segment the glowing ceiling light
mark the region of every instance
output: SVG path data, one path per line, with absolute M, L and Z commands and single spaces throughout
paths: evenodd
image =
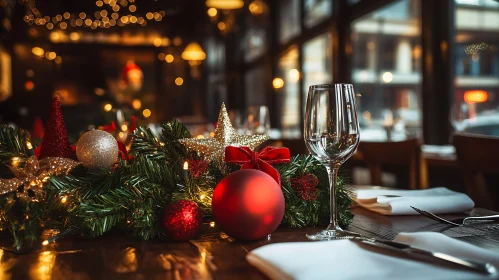
M 216 16 L 218 12 L 216 8 L 209 8 L 207 11 L 208 16 L 213 17 L 215 17 Z
M 151 111 L 148 109 L 144 109 L 142 113 L 145 118 L 147 118 L 151 116 Z
M 193 42 L 193 43 L 188 44 L 184 50 L 181 55 L 182 59 L 186 60 L 187 61 L 196 63 L 196 61 L 199 65 L 202 61 L 206 59 L 206 54 L 198 43 Z
M 70 40 L 73 41 L 78 41 L 80 38 L 80 34 L 76 32 L 71 32 L 69 35 Z
M 165 56 L 165 61 L 168 63 L 172 63 L 174 60 L 174 56 L 170 54 L 169 54 Z
M 242 8 L 244 5 L 244 1 L 242 0 L 207 0 L 205 3 L 207 7 L 225 10 L 229 10 L 238 9 Z
M 106 112 L 110 112 L 112 110 L 113 106 L 112 105 L 108 103 L 109 104 L 105 104 L 104 109 Z
M 49 36 L 50 40 L 54 42 L 56 42 L 60 40 L 61 38 L 60 39 L 60 35 L 59 33 L 54 31 L 55 32 L 51 32 Z
M 133 99 L 132 106 L 135 110 L 139 110 L 140 109 L 142 105 L 140 100 L 139 99 L 135 99 L 134 101 Z
M 175 83 L 177 86 L 181 86 L 182 85 L 184 81 L 183 82 L 183 78 L 179 77 L 178 76 L 175 80 Z
M 260 15 L 264 13 L 266 9 L 266 7 L 262 0 L 255 0 L 249 4 L 248 8 L 251 14 L 256 15 Z
M 272 82 L 272 84 L 274 88 L 274 89 L 278 89 L 283 88 L 284 84 L 284 80 L 281 78 L 274 78 Z
M 54 60 L 57 56 L 55 52 L 48 52 L 47 55 L 47 59 L 52 60 Z
M 291 69 L 288 74 L 289 77 L 292 82 L 297 82 L 299 80 L 300 76 L 300 72 L 296 69 Z
M 162 39 L 158 37 L 154 39 L 153 42 L 154 46 L 159 47 L 162 45 Z
M 217 25 L 218 29 L 222 31 L 226 29 L 226 24 L 223 22 L 219 22 Z
M 42 48 L 38 47 L 34 47 L 33 49 L 32 47 L 32 53 L 40 57 L 43 57 L 45 53 L 45 52 Z

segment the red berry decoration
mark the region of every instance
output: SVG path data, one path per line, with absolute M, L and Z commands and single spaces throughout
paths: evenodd
M 188 200 L 177 200 L 166 207 L 163 222 L 163 226 L 168 235 L 174 240 L 179 241 L 184 241 L 192 239 L 198 235 L 202 221 L 202 213 L 199 207 L 195 202 Z
M 267 174 L 258 170 L 247 169 L 234 172 L 227 176 L 216 186 L 212 199 L 212 211 L 217 225 L 225 232 L 231 236 L 241 240 L 256 240 L 264 238 L 278 227 L 283 218 L 285 209 L 285 203 L 284 196 L 280 187 L 274 178 Z

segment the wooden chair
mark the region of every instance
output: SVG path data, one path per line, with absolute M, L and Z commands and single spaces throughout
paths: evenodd
M 426 188 L 428 187 L 426 172 L 423 161 L 421 159 L 421 146 L 418 139 L 410 139 L 410 140 L 395 142 L 360 142 L 358 150 L 361 154 L 362 159 L 369 169 L 371 178 L 371 184 L 382 186 L 381 174 L 382 166 L 385 165 L 403 165 L 408 166 L 409 177 L 409 186 L 411 189 Z
M 457 158 L 459 167 L 464 177 L 465 189 L 466 193 L 475 201 L 476 206 L 493 210 L 499 210 L 499 185 L 492 186 L 487 183 L 487 179 L 491 179 L 490 177 L 499 176 L 499 137 L 493 137 L 460 133 L 453 136 L 452 142 L 456 149 Z M 493 184 L 499 183 L 498 177 Z

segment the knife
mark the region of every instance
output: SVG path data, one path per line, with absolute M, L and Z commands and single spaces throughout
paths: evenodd
M 430 251 L 411 246 L 406 244 L 393 241 L 359 236 L 354 236 L 352 240 L 373 246 L 387 249 L 391 249 L 412 256 L 432 260 L 436 260 L 444 263 L 457 265 L 470 270 L 490 275 L 497 275 L 497 270 L 495 266 L 489 263 L 474 261 L 461 258 L 438 252 Z

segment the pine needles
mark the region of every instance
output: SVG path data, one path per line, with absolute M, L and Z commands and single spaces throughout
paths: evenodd
M 175 120 L 163 125 L 163 133 L 158 139 L 150 129 L 140 127 L 135 130 L 130 152 L 132 159 L 128 161 L 121 160 L 111 168 L 99 170 L 88 170 L 80 165 L 65 177 L 51 177 L 44 185 L 43 198 L 32 201 L 25 201 L 17 198 L 15 192 L 0 197 L 0 229 L 9 231 L 14 240 L 14 246 L 19 249 L 27 242 L 37 241 L 44 229 L 54 229 L 63 233 L 76 232 L 84 236 L 92 237 L 102 235 L 113 230 L 120 231 L 143 239 L 162 238 L 167 237 L 162 230 L 162 220 L 164 209 L 173 201 L 180 199 L 190 199 L 200 206 L 207 220 L 211 218 L 211 198 L 215 187 L 224 176 L 238 169 L 238 166 L 215 162 L 210 162 L 207 172 L 195 177 L 181 167 L 187 159 L 202 159 L 194 152 L 188 150 L 177 140 L 192 136 L 183 124 Z M 329 209 L 327 170 L 311 156 L 292 157 L 291 162 L 276 167 L 281 174 L 282 188 L 286 202 L 286 209 L 283 224 L 292 227 L 314 226 L 327 224 Z M 0 130 L 0 161 L 5 164 L 10 164 L 13 157 L 25 159 L 33 154 L 33 150 L 28 148 L 29 134 L 21 130 L 2 126 Z M 308 201 L 298 197 L 289 180 L 305 173 L 315 174 L 319 181 L 316 200 Z M 341 182 L 337 192 L 340 223 L 344 226 L 350 223 L 353 216 L 348 208 L 352 200 Z

